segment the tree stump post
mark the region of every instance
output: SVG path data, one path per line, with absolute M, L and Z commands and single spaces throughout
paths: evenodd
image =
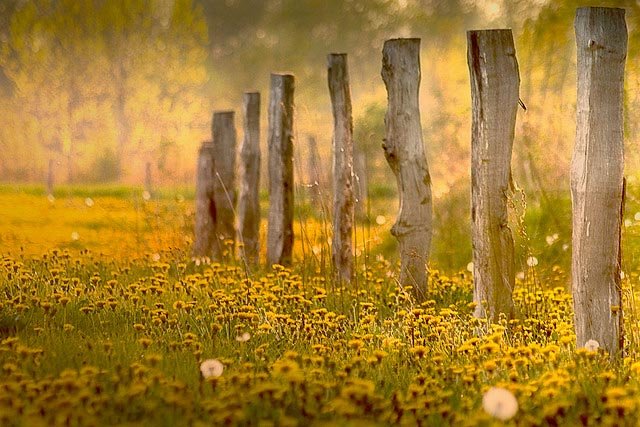
M 224 111 L 222 112 L 214 112 L 212 123 L 214 170 L 213 189 L 215 212 L 215 232 L 217 240 L 217 248 L 214 252 L 214 259 L 219 259 L 233 253 L 235 249 L 236 232 L 235 221 L 236 187 L 236 133 L 233 111 Z
M 353 131 L 351 97 L 347 59 L 347 54 L 329 54 L 328 59 L 328 83 L 332 105 L 332 109 L 334 121 L 333 140 L 333 222 L 332 255 L 335 275 L 338 281 L 350 284 L 353 274 L 353 222 L 354 218 L 353 157 Z
M 500 313 L 511 319 L 515 313 L 512 294 L 515 281 L 514 242 L 508 223 L 507 199 L 511 188 L 511 160 L 517 110 L 519 103 L 519 85 L 520 81 L 515 49 L 511 29 L 472 31 L 467 32 L 468 60 L 471 84 L 472 112 L 472 162 L 471 167 L 472 189 L 472 217 L 473 225 L 472 238 L 473 248 L 475 317 L 486 318 L 493 322 L 498 320 Z
M 293 241 L 294 188 L 293 163 L 293 148 L 294 76 L 290 74 L 271 74 L 269 109 L 268 115 L 269 123 L 268 137 L 269 195 L 270 200 L 268 218 L 267 243 L 267 261 L 269 265 L 278 264 L 287 266 L 291 264 Z
M 212 258 L 217 247 L 215 228 L 216 216 L 216 212 L 214 198 L 214 150 L 212 141 L 204 141 L 198 152 L 196 176 L 195 211 L 195 222 L 193 254 L 197 258 Z
M 420 79 L 420 39 L 394 39 L 384 42 L 383 53 L 382 77 L 388 93 L 388 107 L 385 118 L 386 137 L 383 144 L 386 160 L 396 176 L 400 200 L 400 211 L 391 232 L 398 240 L 399 244 L 401 263 L 400 284 L 404 286 L 411 286 L 416 300 L 420 302 L 426 299 L 428 276 L 427 265 L 432 235 L 432 206 L 431 183 L 423 142 L 418 99 Z
M 244 257 L 248 263 L 254 265 L 258 263 L 259 257 L 259 236 L 260 218 L 259 189 L 261 156 L 260 147 L 260 92 L 249 92 L 244 94 L 243 103 L 244 135 L 240 152 L 240 161 L 241 181 L 239 198 L 238 202 L 239 234 L 242 240 Z
M 572 289 L 573 293 L 577 346 L 582 348 L 588 340 L 595 340 L 613 356 L 621 353 L 623 341 L 620 272 L 621 243 L 620 238 L 624 189 L 623 178 L 623 88 L 625 61 L 627 52 L 627 33 L 624 9 L 585 7 L 576 10 L 575 27 L 577 51 L 577 117 L 576 138 L 571 167 L 571 186 L 573 213 Z

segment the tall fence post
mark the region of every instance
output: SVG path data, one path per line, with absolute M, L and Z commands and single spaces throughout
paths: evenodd
M 207 257 L 213 257 L 217 247 L 215 230 L 216 212 L 214 198 L 214 154 L 213 143 L 210 141 L 204 141 L 198 152 L 196 176 L 195 211 L 195 222 L 193 254 L 196 258 Z
M 472 161 L 471 165 L 472 197 L 474 288 L 475 316 L 496 322 L 501 313 L 510 318 L 515 314 L 512 294 L 515 281 L 514 246 L 512 233 L 508 225 L 507 197 L 511 189 L 511 160 L 517 110 L 519 101 L 519 85 L 520 81 L 515 49 L 511 29 L 471 31 L 467 32 L 468 62 L 471 84 L 472 112 Z
M 215 220 L 215 231 L 217 239 L 217 247 L 214 258 L 228 255 L 229 250 L 232 255 L 235 248 L 236 233 L 235 220 L 236 188 L 236 131 L 234 121 L 234 111 L 214 112 L 212 124 L 214 167 L 213 192 L 216 215 Z
M 571 167 L 571 186 L 573 209 L 573 227 L 572 282 L 577 343 L 580 348 L 589 340 L 595 340 L 612 355 L 620 354 L 623 342 L 620 278 L 620 236 L 624 186 L 623 181 L 623 86 L 625 61 L 627 50 L 627 33 L 624 9 L 585 7 L 576 10 L 575 27 L 577 51 L 577 117 L 576 138 Z
M 260 92 L 250 92 L 243 95 L 243 103 L 244 135 L 240 152 L 240 163 L 241 178 L 240 191 L 238 203 L 239 233 L 242 239 L 244 256 L 248 263 L 257 265 L 259 257 L 259 235 L 260 219 L 259 188 L 261 155 L 260 148 Z
M 427 265 L 432 235 L 432 206 L 431 181 L 424 149 L 418 99 L 420 79 L 420 39 L 394 39 L 385 41 L 383 49 L 382 77 L 388 93 L 388 107 L 385 118 L 386 137 L 383 144 L 386 159 L 397 179 L 400 201 L 400 211 L 391 232 L 398 239 L 400 252 L 401 264 L 400 284 L 404 286 L 411 286 L 418 302 L 426 299 L 428 276 Z
M 268 151 L 269 177 L 269 205 L 267 239 L 267 264 L 291 265 L 293 243 L 294 186 L 293 165 L 293 146 L 294 76 L 290 74 L 271 74 L 269 109 Z
M 347 54 L 328 54 L 328 83 L 332 105 L 332 109 L 334 121 L 333 142 L 333 224 L 332 253 L 334 270 L 338 280 L 343 282 L 350 283 L 353 275 L 353 222 L 354 218 L 353 157 L 353 131 L 351 97 L 347 59 Z

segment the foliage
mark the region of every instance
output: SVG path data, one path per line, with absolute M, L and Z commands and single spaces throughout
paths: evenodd
M 12 133 L 0 138 L 6 146 L 8 155 L 22 161 L 19 150 L 27 148 L 31 162 L 42 165 L 50 158 L 56 159 L 65 172 L 65 179 L 71 182 L 88 173 L 88 167 L 106 152 L 116 153 L 116 160 L 110 166 L 116 169 L 111 174 L 121 179 L 144 168 L 144 161 L 154 161 L 156 145 L 162 140 L 177 141 L 177 151 L 188 141 L 193 145 L 193 126 L 208 117 L 207 101 L 201 96 L 208 75 L 205 71 L 208 37 L 201 12 L 188 0 L 165 1 L 161 0 L 119 0 L 104 2 L 60 0 L 31 0 L 19 3 L 11 17 L 8 33 L 0 46 L 0 64 L 6 75 L 16 87 L 15 96 L 3 101 L 5 110 L 10 116 Z M 109 173 L 99 170 L 94 179 L 107 178 Z M 2 167 L 10 170 L 12 165 L 7 164 Z M 64 176 L 58 171 L 59 181 Z

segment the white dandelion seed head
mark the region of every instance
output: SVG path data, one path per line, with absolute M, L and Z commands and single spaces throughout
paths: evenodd
M 525 278 L 525 273 L 521 271 L 516 274 L 516 279 L 520 280 L 524 280 Z
M 537 258 L 533 256 L 529 256 L 526 261 L 527 265 L 530 267 L 534 267 L 538 265 L 538 260 Z
M 474 271 L 474 264 L 473 262 L 469 262 L 466 267 L 466 270 L 469 272 L 473 273 Z
M 375 220 L 376 224 L 380 225 L 384 225 L 386 222 L 387 221 L 385 216 L 383 215 L 378 215 Z
M 79 240 L 80 236 L 78 232 L 77 231 L 73 231 L 71 234 L 71 238 L 74 242 L 75 241 Z
M 85 200 L 85 205 L 88 207 L 93 207 L 94 205 L 95 204 L 93 199 L 89 197 L 88 196 Z
M 492 387 L 483 395 L 482 404 L 485 411 L 492 416 L 503 421 L 511 419 L 518 412 L 518 403 L 514 395 L 507 389 L 499 387 Z
M 627 227 L 627 228 L 632 226 L 633 224 L 633 222 L 629 219 L 625 219 L 624 222 L 624 226 Z
M 224 366 L 219 360 L 215 359 L 208 359 L 203 361 L 200 365 L 200 370 L 204 378 L 218 377 L 221 376 L 224 370 Z
M 153 253 L 151 256 L 152 261 L 157 262 L 159 261 L 161 257 L 160 258 L 160 254 L 156 253 Z
M 567 244 L 563 244 L 562 249 L 563 251 L 567 251 L 569 249 L 569 245 Z
M 591 339 L 584 343 L 584 348 L 589 351 L 596 351 L 599 349 L 600 345 L 598 341 Z
M 142 197 L 144 201 L 149 201 L 151 198 L 151 193 L 149 191 L 145 190 L 142 194 Z
M 55 202 L 55 198 L 53 194 L 48 194 L 47 196 L 47 201 L 48 199 L 49 203 L 53 203 L 52 204 Z
M 251 337 L 251 334 L 247 332 L 245 332 L 241 334 L 236 336 L 236 341 L 240 342 L 244 342 L 248 341 Z
M 634 216 L 634 218 L 636 221 L 640 221 L 640 212 L 636 212 Z

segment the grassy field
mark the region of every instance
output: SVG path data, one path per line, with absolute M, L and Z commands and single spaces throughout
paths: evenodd
M 429 300 L 418 307 L 395 280 L 397 265 L 393 240 L 388 234 L 396 205 L 387 194 L 373 199 L 356 230 L 358 278 L 348 289 L 332 282 L 328 263 L 327 214 L 302 203 L 297 212 L 295 262 L 292 270 L 277 266 L 248 270 L 239 262 L 205 263 L 192 259 L 189 252 L 193 217 L 192 193 L 169 190 L 149 198 L 137 189 L 109 187 L 65 188 L 48 198 L 40 188 L 0 186 L 0 426 L 96 425 L 157 426 L 190 425 L 469 425 L 636 425 L 640 412 L 640 359 L 635 287 L 638 277 L 636 229 L 640 224 L 634 188 L 630 187 L 625 225 L 624 305 L 627 340 L 625 359 L 616 362 L 597 349 L 575 349 L 570 295 L 567 291 L 570 231 L 567 221 L 570 205 L 564 196 L 530 203 L 514 200 L 514 222 L 520 270 L 515 296 L 519 315 L 513 320 L 487 325 L 472 317 L 472 280 L 466 268 L 470 256 L 465 196 L 439 201 Z

